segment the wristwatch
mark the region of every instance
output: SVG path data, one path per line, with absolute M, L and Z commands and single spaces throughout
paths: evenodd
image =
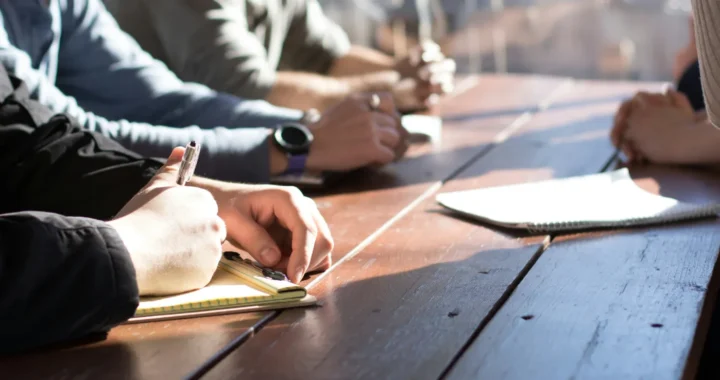
M 310 147 L 314 139 L 312 132 L 304 125 L 299 123 L 285 123 L 277 127 L 273 135 L 275 142 L 279 149 L 287 155 L 288 161 L 288 167 L 284 174 L 300 174 L 304 172 Z

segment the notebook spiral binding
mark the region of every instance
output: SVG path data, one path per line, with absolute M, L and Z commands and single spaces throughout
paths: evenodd
M 583 221 L 581 222 L 561 222 L 545 223 L 527 224 L 525 227 L 529 233 L 534 234 L 547 233 L 565 231 L 579 231 L 584 229 L 601 227 L 618 228 L 657 224 L 668 224 L 674 222 L 700 217 L 708 218 L 711 217 L 717 217 L 720 212 L 720 205 L 716 204 L 710 204 L 701 209 L 694 208 L 692 209 L 673 210 L 653 216 L 637 218 L 633 218 L 622 221 L 606 222 Z

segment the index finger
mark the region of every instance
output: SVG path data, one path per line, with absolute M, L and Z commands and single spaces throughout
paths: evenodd
M 288 264 L 287 272 L 291 281 L 298 283 L 302 280 L 311 262 L 317 236 L 318 229 L 312 216 L 307 214 L 305 207 L 298 198 L 305 198 L 300 194 L 299 196 L 293 196 L 291 202 L 283 207 L 278 208 L 276 214 L 280 222 L 290 231 L 292 239 L 292 250 Z

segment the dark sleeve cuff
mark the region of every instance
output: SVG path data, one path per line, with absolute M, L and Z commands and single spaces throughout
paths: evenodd
M 115 286 L 115 290 L 114 297 L 108 299 L 107 313 L 108 317 L 107 326 L 111 327 L 124 322 L 133 316 L 139 304 L 139 291 L 136 279 L 136 273 L 129 253 L 124 245 L 122 240 L 114 228 L 107 226 L 102 226 L 97 229 L 105 242 L 108 255 L 112 266 L 112 270 Z

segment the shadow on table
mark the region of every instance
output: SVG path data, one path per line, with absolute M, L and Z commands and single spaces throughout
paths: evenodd
M 421 238 L 404 240 L 380 237 L 365 253 L 345 262 L 332 277 L 352 276 L 358 280 L 325 280 L 330 290 L 322 300 L 323 308 L 286 311 L 266 328 L 269 335 L 243 347 L 234 357 L 244 363 L 268 362 L 273 355 L 286 355 L 291 352 L 299 356 L 291 362 L 311 369 L 321 375 L 336 371 L 348 371 L 360 378 L 382 373 L 388 377 L 401 376 L 397 363 L 450 362 L 453 357 L 448 352 L 455 353 L 488 323 L 488 314 L 502 304 L 513 283 L 539 247 L 537 240 L 525 239 L 526 247 L 499 249 L 505 239 L 496 239 L 488 248 L 468 246 L 469 242 L 490 240 L 471 238 L 470 234 L 486 234 L 486 225 L 460 217 L 478 228 L 460 234 L 464 240 L 452 245 L 435 246 L 426 244 Z M 701 203 L 720 202 L 720 176 L 715 171 L 649 166 L 630 169 L 632 176 L 645 190 L 683 201 Z M 665 233 L 682 233 L 684 226 L 694 224 L 706 227 L 717 222 L 698 220 L 678 224 L 628 229 L 602 233 L 592 232 L 579 235 L 553 243 L 557 246 L 576 244 L 578 238 L 590 243 L 607 239 L 609 235 L 622 233 L 635 242 Z M 638 330 L 614 329 L 602 330 L 601 344 L 611 344 L 619 339 L 645 344 L 646 330 L 655 328 L 642 322 Z M 705 346 L 705 367 L 716 371 L 717 354 L 720 350 L 720 319 L 717 315 Z M 653 345 L 677 339 L 678 330 L 673 329 L 651 330 L 664 336 L 653 339 Z M 280 346 L 292 344 L 292 351 L 275 350 L 261 351 L 259 345 L 276 339 Z M 649 295 L 670 280 L 661 277 L 643 284 Z M 651 313 L 677 313 L 672 302 L 658 303 Z M 680 371 L 684 364 L 666 360 L 655 364 L 659 368 Z M 501 314 L 503 318 L 517 318 L 517 324 L 523 324 L 523 315 L 532 315 L 534 310 L 520 310 L 511 315 Z M 689 292 L 707 291 L 707 297 L 714 297 L 718 288 L 712 283 L 706 288 L 691 287 Z M 683 339 L 685 346 L 674 345 L 671 355 L 684 356 L 691 343 Z M 653 273 L 657 270 L 653 261 L 634 263 L 635 267 Z M 593 321 L 604 316 L 589 306 L 582 317 Z M 454 228 L 438 218 L 436 234 L 443 234 L 446 228 Z M 682 338 L 691 340 L 694 326 L 684 325 Z M 430 207 L 426 212 L 457 218 L 438 208 Z M 632 316 L 632 297 L 624 299 L 625 312 Z M 511 231 L 493 229 L 513 238 L 526 238 Z M 642 346 L 650 350 L 659 349 L 655 346 Z M 687 324 L 696 324 L 696 320 L 687 320 Z M 628 318 L 628 324 L 638 319 Z M 370 369 L 363 363 L 373 363 Z M 577 254 L 591 254 L 581 250 Z
M 237 337 L 253 326 L 264 313 L 244 313 L 219 317 L 196 318 L 179 321 L 163 321 L 138 324 L 122 325 L 111 331 L 107 339 L 100 335 L 63 345 L 58 345 L 16 355 L 0 356 L 0 379 L 47 379 L 64 378 L 111 379 L 161 379 L 182 378 L 198 367 Z
M 372 245 L 373 254 L 359 256 L 344 263 L 345 268 L 335 273 L 334 277 L 351 276 L 357 280 L 329 280 L 321 309 L 286 310 L 254 340 L 247 343 L 214 375 L 227 374 L 233 368 L 246 368 L 253 363 L 272 363 L 274 357 L 284 357 L 282 364 L 290 368 L 301 368 L 300 373 L 311 372 L 321 379 L 335 373 L 351 373 L 354 378 L 370 378 L 380 374 L 387 378 L 405 378 L 421 371 L 428 378 L 437 378 L 466 343 L 475 339 L 519 282 L 519 277 L 539 248 L 539 244 L 531 244 L 518 248 L 501 248 L 504 239 L 497 239 L 487 248 L 467 246 L 467 242 L 437 247 L 415 240 L 394 243 L 382 238 Z M 628 326 L 637 323 L 638 329 L 607 329 L 600 332 L 599 345 L 609 346 L 619 339 L 637 344 L 648 344 L 647 349 L 651 351 L 678 336 L 673 329 L 654 330 L 650 325 L 628 317 Z M 592 322 L 603 318 L 606 309 L 589 306 L 585 309 L 580 291 L 563 290 L 577 297 L 577 310 L 588 310 L 571 318 L 582 318 Z M 539 310 L 521 308 L 509 314 L 499 311 L 498 317 L 514 319 L 520 330 Z M 664 226 L 650 229 L 637 229 L 637 233 L 661 233 L 678 226 Z M 655 367 L 679 369 L 682 364 L 669 360 L 661 361 Z M 673 303 L 661 303 L 653 311 L 674 313 Z M 664 278 L 645 284 L 648 293 L 663 285 Z M 623 311 L 633 316 L 633 300 L 626 297 Z M 634 264 L 654 273 L 653 263 L 649 261 Z M 283 370 L 271 369 L 264 373 L 260 367 L 258 375 L 277 375 Z M 649 329 L 658 337 L 649 343 L 644 340 Z M 581 251 L 581 255 L 591 255 L 601 261 L 602 253 Z M 581 353 L 587 340 L 573 341 Z M 684 354 L 683 347 L 675 347 L 671 356 Z M 602 241 L 606 236 L 587 238 Z M 273 342 L 273 347 L 264 349 L 269 342 Z M 387 256 L 382 255 L 383 248 L 389 252 Z M 692 330 L 683 325 L 685 333 Z M 540 348 L 544 343 L 536 342 Z
M 433 151 L 414 157 L 409 157 L 378 170 L 364 169 L 346 174 L 334 185 L 322 190 L 309 190 L 305 192 L 313 196 L 352 193 L 401 187 L 419 184 L 481 176 L 489 171 L 547 168 L 550 159 L 556 159 L 558 150 L 568 157 L 567 165 L 578 166 L 576 171 L 571 170 L 569 175 L 587 173 L 586 169 L 578 164 L 582 162 L 580 158 L 585 154 L 596 152 L 609 155 L 612 150 L 606 131 L 612 120 L 613 114 L 602 115 L 533 131 L 520 131 L 501 144 L 484 144 L 477 146 L 464 146 L 450 150 L 444 150 L 440 147 Z M 473 161 L 482 155 L 486 169 L 481 172 L 464 170 L 458 173 L 460 166 Z M 472 126 L 454 126 L 456 130 L 472 133 Z M 530 159 L 529 154 L 536 154 L 536 159 Z

